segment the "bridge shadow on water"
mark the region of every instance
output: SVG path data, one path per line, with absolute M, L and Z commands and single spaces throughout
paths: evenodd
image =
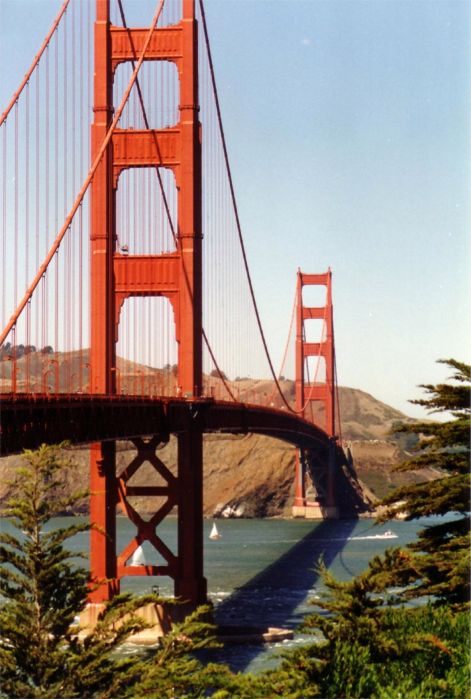
M 295 630 L 301 623 L 306 610 L 304 603 L 316 594 L 315 587 L 319 578 L 316 568 L 321 558 L 328 568 L 341 551 L 359 520 L 332 520 L 321 522 L 310 532 L 278 559 L 259 573 L 215 607 L 215 620 L 218 625 L 236 625 L 252 627 L 278 627 Z M 223 662 L 229 665 L 233 671 L 243 671 L 253 659 L 266 650 L 265 644 L 250 644 L 242 646 L 233 646 L 204 652 L 202 656 L 203 661 Z

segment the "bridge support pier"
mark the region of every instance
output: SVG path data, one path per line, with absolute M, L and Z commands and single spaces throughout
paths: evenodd
M 178 572 L 175 582 L 175 595 L 189 604 L 192 609 L 206 601 L 207 585 L 203 573 L 203 440 L 201 430 L 191 429 L 178 435 Z
M 293 516 L 296 516 L 294 512 L 294 508 L 301 508 L 305 507 L 306 503 L 305 480 L 305 461 L 301 450 L 296 448 L 295 461 L 295 490 L 293 508 Z
M 168 575 L 174 579 L 174 593 L 183 603 L 179 613 L 184 615 L 206 601 L 207 586 L 203 571 L 203 437 L 201 429 L 196 426 L 190 410 L 183 430 L 177 434 L 177 462 L 178 473 L 176 477 L 155 453 L 159 445 L 168 441 L 168 435 L 159 434 L 147 439 L 135 438 L 136 455 L 120 474 L 116 475 L 116 447 L 114 441 L 91 445 L 91 521 L 96 525 L 91 532 L 91 566 L 93 585 L 89 598 L 91 607 L 101 610 L 103 604 L 120 591 L 120 578 L 130 575 L 154 576 Z M 175 506 L 177 508 L 178 550 L 175 556 L 158 535 L 158 525 Z M 117 503 L 136 527 L 136 534 L 118 555 L 117 546 L 116 507 Z M 154 565 L 147 563 L 130 563 L 132 556 L 144 541 L 148 541 L 164 559 L 164 565 Z M 148 521 L 140 513 L 135 503 L 131 504 L 128 499 L 154 496 L 166 498 Z M 149 482 L 145 485 L 133 485 L 133 475 L 146 463 L 150 464 L 166 485 L 155 485 Z
M 296 455 L 296 472 L 295 495 L 292 508 L 292 516 L 296 518 L 315 519 L 339 519 L 339 509 L 335 500 L 336 488 L 336 438 L 329 438 L 329 448 L 318 452 L 298 448 Z M 314 500 L 309 498 L 306 486 L 306 476 L 309 472 L 311 482 L 316 494 Z
M 116 478 L 116 451 L 114 442 L 93 443 L 90 448 L 90 521 L 95 525 L 90 534 L 90 564 L 94 579 L 94 588 L 90 592 L 89 598 L 91 603 L 99 604 L 109 599 L 119 592 L 119 581 L 117 577 L 116 544 L 116 505 L 117 501 Z

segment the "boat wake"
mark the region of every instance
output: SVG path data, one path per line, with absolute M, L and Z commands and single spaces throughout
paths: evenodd
M 357 536 L 349 537 L 346 541 L 367 540 L 378 540 L 395 539 L 399 537 L 392 531 L 387 531 L 381 534 L 371 535 Z

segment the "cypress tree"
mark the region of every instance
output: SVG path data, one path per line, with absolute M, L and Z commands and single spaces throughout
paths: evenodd
M 14 529 L 14 533 L 0 532 L 0 592 L 3 602 L 0 612 L 0 687 L 3 697 L 45 697 L 49 699 L 93 696 L 110 685 L 114 676 L 126 670 L 128 664 L 113 660 L 112 653 L 120 642 L 142 627 L 142 622 L 132 615 L 133 610 L 147 601 L 122 597 L 114 600 L 105 611 L 94 632 L 83 640 L 79 639 L 73 626 L 74 618 L 84 608 L 87 598 L 89 574 L 65 547 L 70 538 L 91 528 L 85 521 L 58 528 L 47 527 L 51 519 L 67 511 L 85 494 L 79 491 L 67 496 L 65 485 L 66 472 L 74 466 L 63 455 L 62 446 L 42 445 L 38 450 L 24 452 L 24 465 L 17 469 L 5 513 Z
M 419 532 L 418 539 L 404 549 L 388 549 L 384 555 L 374 557 L 366 571 L 347 582 L 337 581 L 321 564 L 320 571 L 325 587 L 320 599 L 312 602 L 320 610 L 306 618 L 304 628 L 318 634 L 317 642 L 288 654 L 279 672 L 295 680 L 294 685 L 301 689 L 288 696 L 297 697 L 375 697 L 387 699 L 392 696 L 458 698 L 469 697 L 469 578 L 470 528 L 469 471 L 470 437 L 470 366 L 452 359 L 440 361 L 454 370 L 449 383 L 422 386 L 428 394 L 427 399 L 412 401 L 434 412 L 451 413 L 452 419 L 443 422 L 429 421 L 402 424 L 393 431 L 417 437 L 415 451 L 406 462 L 399 465 L 399 470 L 416 470 L 427 466 L 437 470 L 439 477 L 434 481 L 409 485 L 397 489 L 383 500 L 386 510 L 380 521 L 391 519 L 399 512 L 406 512 L 406 520 L 435 515 L 456 515 L 431 524 Z M 425 596 L 430 599 L 427 605 L 414 607 L 398 606 L 406 600 Z
M 5 513 L 15 532 L 0 532 L 0 595 L 4 598 L 0 613 L 0 695 L 11 699 L 40 697 L 44 699 L 116 699 L 129 696 L 206 696 L 206 682 L 216 686 L 210 670 L 206 670 L 190 653 L 212 643 L 214 627 L 204 619 L 210 609 L 202 608 L 174 628 L 157 649 L 121 658 L 116 653 L 119 646 L 132 634 L 147 626 L 134 612 L 148 603 L 171 603 L 155 595 L 135 597 L 128 594 L 117 596 L 106 605 L 95 628 L 87 635 L 79 635 L 73 620 L 86 606 L 90 574 L 79 564 L 81 556 L 65 548 L 72 537 L 91 528 L 88 522 L 74 520 L 70 526 L 51 527 L 50 520 L 70 510 L 86 493 L 78 492 L 67 495 L 67 472 L 75 467 L 64 455 L 63 445 L 55 446 L 42 445 L 38 450 L 24 452 L 24 465 L 17 469 Z M 230 674 L 226 667 L 221 672 Z
M 321 572 L 325 590 L 313 604 L 320 610 L 306 617 L 304 628 L 323 635 L 315 644 L 297 650 L 286 658 L 284 668 L 295 675 L 304 674 L 304 688 L 298 697 L 367 698 L 390 699 L 390 697 L 432 697 L 464 699 L 469 696 L 469 622 L 467 613 L 463 611 L 455 613 L 449 605 L 436 606 L 426 605 L 412 608 L 395 606 L 398 600 L 388 592 L 389 579 L 372 574 L 371 568 L 347 582 L 339 582 L 321 565 Z
M 393 568 L 404 584 L 407 578 L 411 584 L 404 594 L 409 598 L 428 595 L 457 604 L 469 603 L 470 553 L 470 414 L 471 378 L 469 365 L 452 359 L 440 360 L 454 371 L 448 383 L 421 385 L 429 397 L 411 402 L 427 408 L 431 413 L 451 413 L 452 419 L 445 421 L 426 421 L 403 424 L 395 428 L 395 432 L 418 435 L 419 440 L 412 456 L 396 468 L 401 471 L 413 471 L 425 467 L 434 468 L 439 474 L 438 478 L 430 482 L 413 484 L 398 488 L 382 500 L 387 509 L 380 521 L 392 519 L 400 511 L 406 512 L 406 521 L 433 515 L 443 516 L 454 513 L 456 517 L 433 523 L 419 532 L 417 540 L 397 556 Z M 380 573 L 380 565 L 375 568 Z

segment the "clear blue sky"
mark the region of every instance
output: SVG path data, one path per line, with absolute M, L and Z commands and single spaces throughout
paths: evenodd
M 409 414 L 420 414 L 406 400 L 421 395 L 415 385 L 445 378 L 446 370 L 434 361 L 447 356 L 470 361 L 470 319 L 470 3 L 458 1 L 384 0 L 238 2 L 211 0 L 207 11 L 228 140 L 255 285 L 270 339 L 276 338 L 281 293 L 291 305 L 296 267 L 311 272 L 333 269 L 336 341 L 340 384 L 361 388 Z
M 470 53 L 471 3 L 465 0 L 205 0 L 225 128 L 247 249 L 260 309 L 276 366 L 281 357 L 291 310 L 297 267 L 309 273 L 333 269 L 337 359 L 340 384 L 362 389 L 410 415 L 424 415 L 406 401 L 422 395 L 416 384 L 443 380 L 448 372 L 434 360 L 449 357 L 469 361 L 471 344 L 470 307 Z M 21 78 L 60 5 L 59 0 L 0 0 L 2 106 Z M 137 18 L 143 6 L 139 0 L 126 2 Z M 27 39 L 18 41 L 18 24 L 27 31 Z

